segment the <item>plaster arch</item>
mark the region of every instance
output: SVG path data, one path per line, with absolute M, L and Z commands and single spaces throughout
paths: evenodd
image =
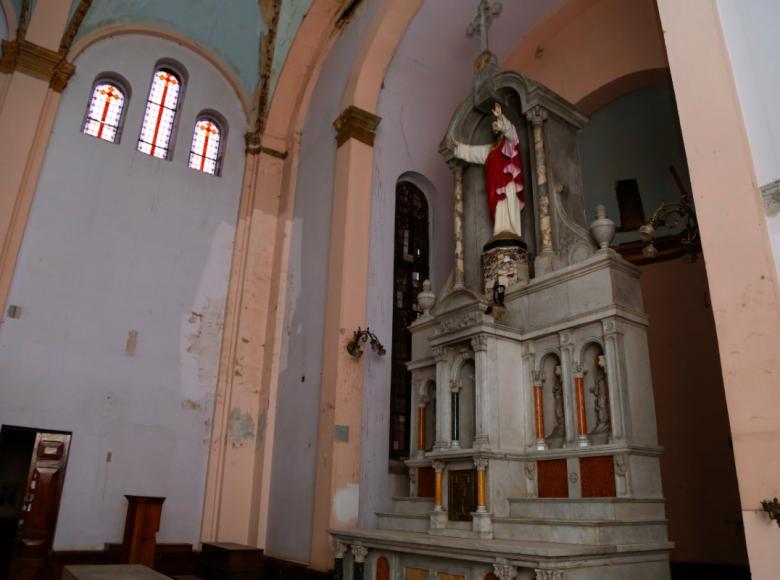
M 16 20 L 14 10 L 10 0 L 0 0 L 0 39 L 12 40 L 15 38 L 16 28 Z
M 465 364 L 470 361 L 473 363 L 475 362 L 473 353 L 459 353 L 454 360 L 451 366 L 452 372 L 451 371 L 452 382 L 457 382 L 461 380 L 461 372 Z
M 561 354 L 559 350 L 554 348 L 549 348 L 542 352 L 540 356 L 537 357 L 536 365 L 534 370 L 539 372 L 543 370 L 547 359 L 551 357 L 556 359 L 559 362 L 556 364 L 560 364 L 561 358 Z
M 80 55 L 91 46 L 105 39 L 126 35 L 146 35 L 161 38 L 184 46 L 206 60 L 216 68 L 232 88 L 241 104 L 247 125 L 251 122 L 252 110 L 249 98 L 236 75 L 231 71 L 223 61 L 212 52 L 188 38 L 174 31 L 160 27 L 145 25 L 118 25 L 102 28 L 78 40 L 69 51 L 67 55 L 68 60 L 75 63 Z
M 503 64 L 504 69 L 517 70 L 543 84 L 573 103 L 578 103 L 598 89 L 632 73 L 668 68 L 663 37 L 654 0 L 638 0 L 632 3 L 619 0 L 565 0 L 547 14 L 531 32 L 521 39 Z
M 574 362 L 584 364 L 586 361 L 585 354 L 590 347 L 595 345 L 597 347 L 601 350 L 602 355 L 606 353 L 603 340 L 595 337 L 587 337 L 583 342 L 582 347 L 577 350 Z

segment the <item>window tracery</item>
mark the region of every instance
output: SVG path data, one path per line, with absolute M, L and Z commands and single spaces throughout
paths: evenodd
M 196 120 L 189 157 L 189 167 L 208 174 L 218 175 L 221 158 L 221 148 L 223 131 L 220 123 L 208 116 L 201 116 Z
M 148 99 L 137 150 L 157 158 L 168 159 L 170 150 L 170 142 L 174 126 L 182 83 L 181 77 L 169 68 L 158 68 L 154 73 Z
M 93 89 L 86 118 L 82 129 L 83 133 L 114 143 L 118 142 L 122 117 L 126 98 L 125 93 L 117 84 L 104 80 L 96 83 Z

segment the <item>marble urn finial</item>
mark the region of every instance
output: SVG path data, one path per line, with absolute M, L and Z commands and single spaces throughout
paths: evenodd
M 422 312 L 422 316 L 426 317 L 430 316 L 430 311 L 436 302 L 436 296 L 432 291 L 432 286 L 430 281 L 426 279 L 423 282 L 423 289 L 417 296 L 417 302 Z
M 591 223 L 590 230 L 593 237 L 598 244 L 601 250 L 607 250 L 615 234 L 616 229 L 615 224 L 606 214 L 606 209 L 604 205 L 600 204 L 596 206 L 596 219 Z

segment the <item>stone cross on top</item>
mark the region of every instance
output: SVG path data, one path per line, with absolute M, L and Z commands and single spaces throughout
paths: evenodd
M 489 51 L 488 40 L 488 31 L 495 17 L 499 15 L 502 9 L 502 5 L 500 1 L 480 0 L 476 17 L 469 25 L 466 32 L 467 37 L 471 38 L 478 34 L 480 35 L 482 53 Z

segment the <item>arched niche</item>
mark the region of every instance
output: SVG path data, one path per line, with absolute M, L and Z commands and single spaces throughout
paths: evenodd
M 565 415 L 561 363 L 558 354 L 552 352 L 543 356 L 540 365 L 540 371 L 542 376 L 543 394 L 543 413 L 545 425 L 545 440 L 549 448 L 562 448 L 566 438 L 565 423 Z
M 424 445 L 425 451 L 429 451 L 433 449 L 436 437 L 436 385 L 435 381 L 431 380 L 425 384 L 424 391 L 428 401 L 425 410 L 425 422 Z
M 592 444 L 603 444 L 608 443 L 611 435 L 610 412 L 610 405 L 603 346 L 598 341 L 592 340 L 582 348 L 580 358 L 584 372 L 585 402 L 589 438 Z
M 539 111 L 543 120 L 544 150 L 546 154 L 545 171 L 552 223 L 553 250 L 559 255 L 560 265 L 574 264 L 593 254 L 593 245 L 585 223 L 582 181 L 575 133 L 587 123 L 587 118 L 571 104 L 545 87 L 514 71 L 497 73 L 490 81 L 492 98 L 488 99 L 477 108 L 472 92 L 461 104 L 453 115 L 444 138 L 440 145 L 440 151 L 447 161 L 455 161 L 449 138 L 471 145 L 494 143 L 496 139 L 492 129 L 493 118 L 489 110 L 494 100 L 500 102 L 504 113 L 517 129 L 520 140 L 520 154 L 524 176 L 525 206 L 522 212 L 522 237 L 527 246 L 529 254 L 537 254 L 541 244 L 540 233 L 536 225 L 538 187 L 532 123 L 527 120 L 527 115 Z M 480 259 L 483 247 L 492 238 L 492 222 L 488 213 L 483 168 L 472 164 L 466 164 L 463 172 L 464 223 L 476 225 L 464 228 L 463 237 L 466 286 L 473 288 L 481 287 Z
M 461 448 L 468 449 L 472 448 L 476 430 L 476 396 L 475 363 L 473 358 L 463 356 L 456 361 L 454 379 L 459 388 L 453 394 L 453 403 L 457 397 L 457 410 L 453 404 L 452 413 L 456 413 L 457 421 L 453 422 L 453 440 L 457 439 Z
M 390 580 L 390 565 L 388 560 L 383 555 L 376 560 L 375 580 Z

